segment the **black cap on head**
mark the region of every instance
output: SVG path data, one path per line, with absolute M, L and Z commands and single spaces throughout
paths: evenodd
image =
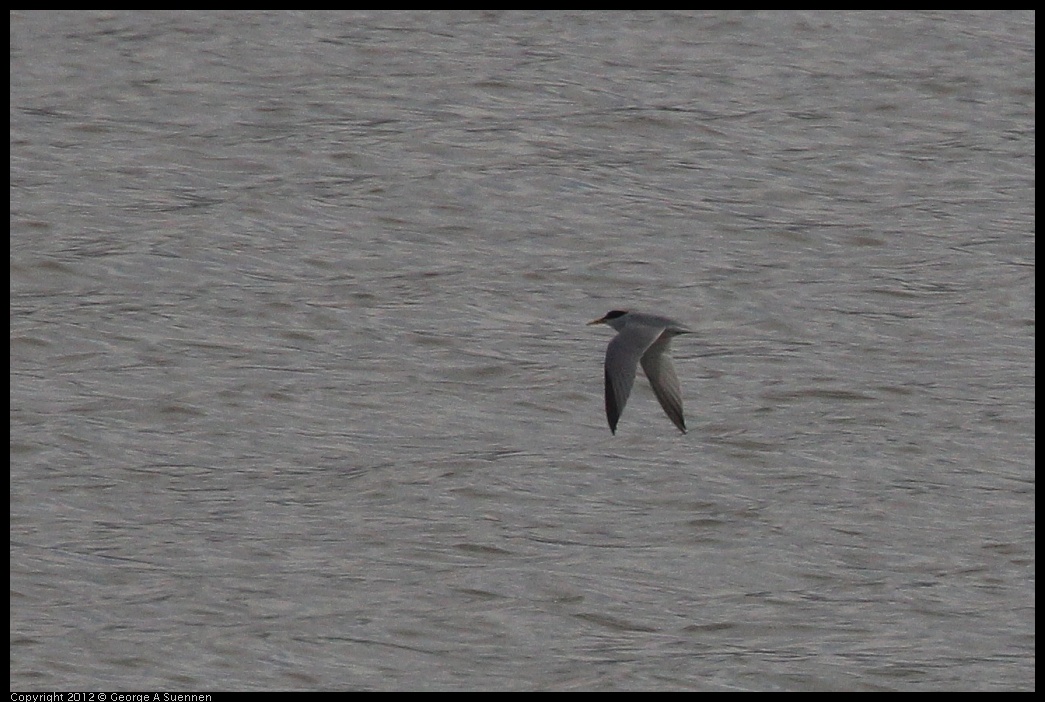
M 618 310 L 614 310 L 609 312 L 605 315 L 604 319 L 614 319 L 622 316 L 628 313 L 625 311 Z

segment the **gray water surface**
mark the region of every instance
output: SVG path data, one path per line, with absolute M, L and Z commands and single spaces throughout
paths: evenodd
M 1034 374 L 1035 13 L 133 13 L 14 12 L 11 18 L 11 689 L 360 689 L 1033 690 L 1035 666 Z M 641 377 L 614 437 L 603 414 L 601 361 L 611 330 L 583 325 L 611 309 L 633 307 L 669 314 L 698 331 L 673 343 L 690 433 L 675 431 Z

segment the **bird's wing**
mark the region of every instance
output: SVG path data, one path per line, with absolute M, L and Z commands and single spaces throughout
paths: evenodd
M 643 326 L 627 327 L 611 340 L 607 348 L 604 370 L 605 378 L 605 396 L 606 412 L 611 432 L 615 433 L 617 424 L 632 389 L 638 363 L 646 351 L 662 333 L 663 328 Z
M 641 357 L 642 367 L 659 402 L 667 415 L 679 430 L 686 433 L 679 382 L 672 363 L 668 350 L 672 334 L 662 334 L 648 348 Z

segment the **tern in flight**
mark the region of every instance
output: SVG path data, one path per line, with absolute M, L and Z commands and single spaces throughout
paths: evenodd
M 593 321 L 588 325 L 606 324 L 619 332 L 608 344 L 605 361 L 605 402 L 607 418 L 611 432 L 615 434 L 618 423 L 633 386 L 637 367 L 640 363 L 657 398 L 668 417 L 681 432 L 686 433 L 679 383 L 668 351 L 671 339 L 675 336 L 692 332 L 676 321 L 667 317 L 639 312 L 612 310 L 601 318 Z

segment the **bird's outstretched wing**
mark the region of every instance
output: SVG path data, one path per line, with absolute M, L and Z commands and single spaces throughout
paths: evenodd
M 672 335 L 667 333 L 660 335 L 656 342 L 652 343 L 641 357 L 641 363 L 644 371 L 657 398 L 666 414 L 680 431 L 686 433 L 679 382 L 668 351 Z
M 612 433 L 614 433 L 633 386 L 637 366 L 644 353 L 656 342 L 663 332 L 664 327 L 648 326 L 628 326 L 609 342 L 607 349 L 604 369 L 605 381 L 605 399 L 607 419 Z M 678 413 L 681 417 L 681 405 Z M 672 378 L 675 372 L 671 371 Z M 675 383 L 677 389 L 677 379 Z

